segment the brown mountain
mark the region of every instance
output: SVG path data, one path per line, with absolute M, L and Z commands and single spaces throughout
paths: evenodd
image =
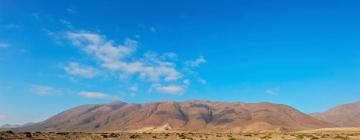
M 349 127 L 360 127 L 360 102 L 355 102 L 353 103 L 346 104 L 338 106 L 337 106 L 328 110 L 328 111 L 321 113 L 314 113 L 310 115 L 321 120 L 338 125 L 338 126 Z
M 101 105 L 85 105 L 74 108 L 61 113 L 43 122 L 28 126 L 16 129 L 18 131 L 88 131 L 92 132 L 97 131 L 115 131 L 146 130 L 169 130 L 192 131 L 249 131 L 272 130 L 288 131 L 328 127 L 332 127 L 333 125 L 316 119 L 301 112 L 291 107 L 285 105 L 268 103 L 250 103 L 228 102 L 196 101 L 179 102 L 165 101 L 160 102 L 141 104 L 132 104 L 121 102 L 117 102 Z

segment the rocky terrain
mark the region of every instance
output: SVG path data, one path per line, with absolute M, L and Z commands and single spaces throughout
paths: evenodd
M 63 112 L 43 122 L 14 129 L 16 131 L 29 131 L 33 132 L 38 131 L 47 132 L 45 131 L 66 132 L 157 132 L 180 131 L 203 132 L 237 132 L 260 131 L 291 131 L 329 127 L 334 127 L 334 125 L 318 120 L 295 109 L 286 105 L 267 103 L 250 103 L 228 102 L 195 101 L 179 102 L 166 101 L 160 102 L 141 104 L 133 104 L 121 102 L 114 102 L 109 104 L 99 105 L 85 105 L 73 108 Z
M 314 113 L 310 115 L 320 120 L 335 124 L 342 127 L 360 127 L 360 102 L 353 102 L 355 103 L 350 103 L 334 107 L 325 112 L 319 113 Z

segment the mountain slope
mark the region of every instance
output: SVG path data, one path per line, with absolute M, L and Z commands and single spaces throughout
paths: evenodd
M 338 125 L 338 126 L 349 127 L 360 127 L 360 102 L 353 102 L 355 103 L 351 103 L 342 105 L 332 108 L 325 112 L 321 113 L 317 113 L 309 114 L 312 116 L 321 120 Z
M 284 131 L 310 129 L 327 127 L 331 127 L 334 125 L 313 118 L 290 107 L 285 105 L 266 103 L 251 103 L 223 102 L 197 101 L 177 102 L 166 101 L 143 104 L 131 104 L 120 102 L 102 105 L 86 105 L 74 108 L 59 114 L 43 122 L 29 126 L 20 128 L 15 130 L 22 131 L 111 131 L 119 131 L 140 130 L 146 128 L 154 128 L 161 127 L 165 125 L 173 130 L 196 131 L 249 131 L 272 130 L 279 130 Z

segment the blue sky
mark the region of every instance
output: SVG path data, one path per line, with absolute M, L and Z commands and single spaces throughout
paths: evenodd
M 11 123 L 22 123 L 39 121 L 64 110 L 82 104 L 106 103 L 116 100 L 139 103 L 167 100 L 183 101 L 188 100 L 238 101 L 243 102 L 272 102 L 290 105 L 306 113 L 322 111 L 339 104 L 356 101 L 360 99 L 360 16 L 359 2 L 334 0 L 270 1 L 245 0 L 239 1 L 203 1 L 183 0 L 179 1 L 143 0 L 119 1 L 75 1 L 71 2 L 31 0 L 27 1 L 9 0 L 0 0 L 0 124 Z

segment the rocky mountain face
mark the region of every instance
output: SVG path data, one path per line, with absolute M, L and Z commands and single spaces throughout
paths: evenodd
M 338 125 L 338 126 L 347 127 L 360 127 L 360 102 L 356 102 L 347 104 L 337 106 L 328 110 L 328 111 L 320 113 L 316 113 L 310 114 L 312 116 L 321 120 Z
M 291 107 L 285 105 L 268 103 L 251 103 L 229 102 L 195 101 L 180 102 L 165 101 L 142 104 L 133 104 L 121 102 L 114 102 L 109 104 L 99 105 L 85 105 L 73 108 L 63 112 L 43 122 L 15 129 L 18 131 L 79 131 L 92 132 L 107 131 L 125 131 L 142 130 L 150 128 L 153 129 L 185 131 L 224 131 L 228 132 L 249 131 L 260 131 L 267 130 L 288 131 L 328 127 L 332 127 L 335 125 L 321 121 L 303 113 Z

